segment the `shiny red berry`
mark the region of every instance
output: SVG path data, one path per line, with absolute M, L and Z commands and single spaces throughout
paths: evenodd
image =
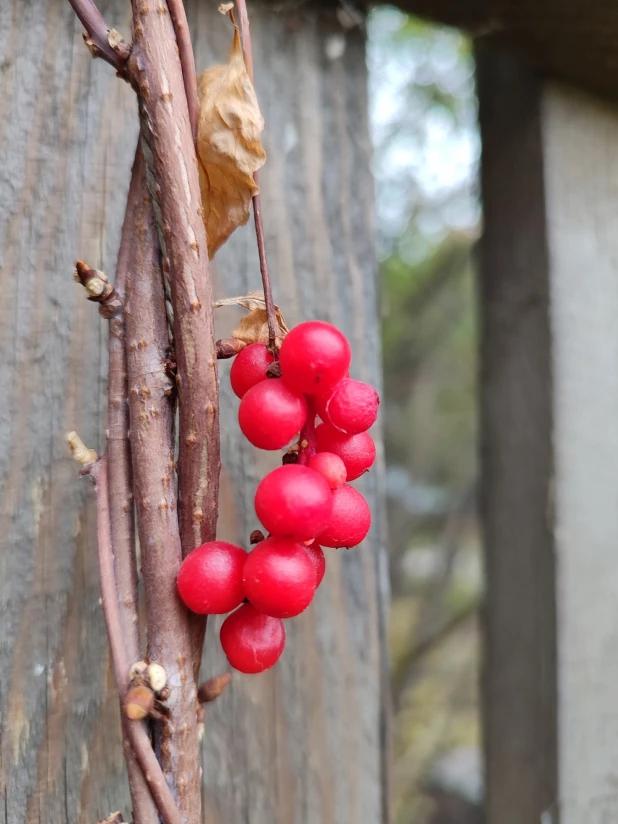
M 266 373 L 268 367 L 275 359 L 264 344 L 256 343 L 247 346 L 235 356 L 230 372 L 230 383 L 235 394 L 240 398 L 254 385 L 268 379 Z
M 333 492 L 333 508 L 330 522 L 326 529 L 317 537 L 317 541 L 324 546 L 336 548 L 343 547 L 353 547 L 360 543 L 368 534 L 371 524 L 371 513 L 367 502 L 361 493 L 352 486 L 346 484 Z
M 245 599 L 242 581 L 243 567 L 248 556 L 244 549 L 223 541 L 214 541 L 206 543 L 192 551 L 181 564 L 177 581 L 178 590 L 181 598 L 189 609 L 199 614 L 224 614 L 236 608 Z
M 259 673 L 273 666 L 281 656 L 285 645 L 286 634 L 283 622 L 279 619 L 262 614 L 249 604 L 244 604 L 225 619 L 221 627 L 220 636 L 222 647 L 231 665 L 241 672 L 251 674 Z
M 376 455 L 376 450 L 374 442 L 370 435 L 366 432 L 355 435 L 345 435 L 327 424 L 321 424 L 316 429 L 317 452 L 329 452 L 338 455 L 344 462 L 347 472 L 347 481 L 355 480 L 373 465 Z
M 320 473 L 325 479 L 331 489 L 335 489 L 341 486 L 345 483 L 347 475 L 346 467 L 343 461 L 338 455 L 328 452 L 318 452 L 310 458 L 307 464 L 310 468 Z
M 348 378 L 344 378 L 332 390 L 316 395 L 316 409 L 321 419 L 335 428 L 347 434 L 358 434 L 366 431 L 376 422 L 380 400 L 375 388 L 365 383 Z
M 326 561 L 324 553 L 322 549 L 316 541 L 311 542 L 305 549 L 313 563 L 315 569 L 316 579 L 316 589 L 319 587 L 324 577 L 326 568 Z
M 256 447 L 268 450 L 275 450 L 285 447 L 304 425 L 307 415 L 307 402 L 303 396 L 293 391 L 280 379 L 269 379 L 256 384 L 246 392 L 241 401 L 238 414 L 240 428 L 247 439 Z
M 332 504 L 332 492 L 324 479 L 318 472 L 303 465 L 289 464 L 277 468 L 264 477 L 258 486 L 255 497 L 255 510 L 260 521 L 268 532 L 277 537 L 287 537 L 299 541 L 303 541 L 314 538 L 326 527 L 330 519 Z
M 331 324 L 320 321 L 309 321 L 294 327 L 284 338 L 279 354 L 282 377 L 287 384 L 296 391 L 308 394 L 314 393 L 324 386 L 336 383 L 347 373 L 351 359 L 351 349 L 346 337 Z
M 247 557 L 243 572 L 243 583 L 246 597 L 255 608 L 267 615 L 280 618 L 288 618 L 298 615 L 308 607 L 312 600 L 316 587 L 316 569 L 305 548 L 300 544 L 285 538 L 270 537 L 258 544 Z

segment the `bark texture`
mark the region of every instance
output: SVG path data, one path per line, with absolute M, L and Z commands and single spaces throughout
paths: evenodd
M 169 717 L 155 725 L 157 733 L 156 745 L 164 773 L 175 795 L 181 815 L 191 824 L 198 820 L 200 800 L 195 788 L 199 785 L 198 745 L 195 724 L 196 698 L 188 612 L 177 595 L 175 581 L 182 557 L 174 474 L 174 448 L 172 395 L 173 383 L 165 370 L 169 349 L 161 259 L 153 211 L 147 189 L 142 154 L 137 154 L 128 212 L 135 234 L 127 281 L 125 317 L 127 344 L 128 389 L 135 498 L 146 604 L 148 653 L 151 660 L 164 666 L 171 694 L 168 701 Z
M 92 61 L 81 39 L 81 28 L 66 0 L 0 3 L 0 53 L 4 116 L 0 121 L 0 289 L 0 397 L 0 542 L 0 706 L 2 714 L 0 823 L 5 824 L 90 824 L 121 808 L 128 816 L 130 805 L 121 749 L 117 701 L 99 600 L 93 491 L 77 478 L 63 435 L 75 428 L 87 444 L 103 452 L 106 417 L 106 324 L 70 276 L 76 258 L 113 273 L 138 127 L 133 91 L 102 61 Z M 235 675 L 227 692 L 207 708 L 203 756 L 203 821 L 212 824 L 375 824 L 385 817 L 385 696 L 383 528 L 379 468 L 362 481 L 375 515 L 371 537 L 360 550 L 329 553 L 329 570 L 312 609 L 288 624 L 288 647 L 276 670 L 255 678 Z M 310 4 L 284 13 L 250 4 L 257 91 L 267 123 L 265 142 L 269 157 L 261 178 L 266 237 L 275 296 L 291 324 L 312 316 L 333 320 L 350 336 L 354 351 L 353 376 L 379 383 L 380 358 L 364 44 L 361 29 L 343 30 L 334 12 Z M 236 399 L 228 387 L 228 361 L 221 369 L 222 418 L 221 537 L 244 542 L 257 524 L 251 505 L 257 481 L 277 458 L 243 443 L 236 422 Z M 216 298 L 245 293 L 261 285 L 252 225 L 239 230 L 217 256 L 212 267 Z M 226 58 L 232 33 L 215 4 L 193 1 L 187 5 L 199 70 Z M 100 7 L 108 22 L 129 37 L 128 7 L 122 0 L 106 0 Z M 204 669 L 205 677 L 226 669 L 212 620 Z M 218 318 L 218 337 L 227 337 L 236 315 L 226 308 Z

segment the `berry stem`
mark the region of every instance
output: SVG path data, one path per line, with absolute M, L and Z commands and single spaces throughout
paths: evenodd
M 263 286 L 269 336 L 269 350 L 276 358 L 276 332 L 277 326 L 275 305 L 273 299 L 265 243 L 261 204 L 261 196 L 259 190 L 253 197 L 254 219 L 261 277 Z M 236 0 L 236 7 L 239 19 L 238 24 L 246 69 L 252 84 L 254 84 L 254 76 L 252 50 L 249 21 L 245 0 Z M 259 188 L 259 174 L 255 171 L 254 176 L 255 183 Z
M 316 444 L 316 432 L 315 421 L 316 415 L 314 402 L 311 396 L 306 396 L 308 408 L 306 421 L 300 433 L 298 445 L 299 445 L 298 459 L 297 463 L 301 465 L 307 465 L 310 458 L 316 454 L 317 447 Z

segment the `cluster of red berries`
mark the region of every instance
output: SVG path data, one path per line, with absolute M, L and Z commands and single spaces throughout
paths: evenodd
M 359 478 L 375 462 L 375 444 L 367 431 L 377 419 L 379 396 L 373 387 L 348 377 L 352 351 L 344 334 L 328 323 L 316 321 L 301 324 L 286 334 L 277 361 L 264 344 L 250 344 L 236 356 L 230 374 L 232 389 L 240 399 L 239 424 L 244 435 L 255 447 L 271 450 L 283 449 L 300 433 L 299 441 L 288 449 L 283 464 L 264 477 L 255 494 L 255 511 L 268 534 L 248 555 L 241 547 L 216 540 L 198 548 L 183 561 L 178 579 L 178 591 L 188 608 L 200 614 L 222 614 L 235 610 L 222 624 L 220 635 L 222 646 L 232 666 L 245 673 L 258 673 L 275 664 L 283 652 L 286 634 L 282 619 L 298 615 L 309 606 L 326 570 L 322 547 L 354 547 L 368 535 L 372 517 L 364 496 L 347 482 Z M 322 420 L 316 429 L 316 414 Z

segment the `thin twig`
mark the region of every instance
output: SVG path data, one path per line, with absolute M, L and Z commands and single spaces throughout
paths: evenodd
M 258 187 L 258 191 L 253 197 L 254 218 L 260 269 L 266 307 L 267 321 L 269 336 L 269 350 L 276 355 L 276 331 L 277 327 L 275 307 L 273 297 L 266 251 L 261 204 L 261 196 L 259 190 L 259 174 L 256 170 L 254 174 L 255 183 Z M 250 80 L 254 84 L 253 60 L 249 22 L 245 0 L 235 0 L 239 18 L 238 22 L 245 64 Z
M 117 598 L 110 524 L 107 459 L 105 455 L 98 462 L 88 467 L 89 474 L 95 483 L 97 506 L 97 523 L 99 570 L 101 585 L 102 602 L 114 670 L 119 694 L 123 698 L 129 682 L 129 665 L 123 637 Z M 182 824 L 182 819 L 177 809 L 145 730 L 141 723 L 134 722 L 126 725 L 127 733 L 134 752 L 141 766 L 153 797 L 165 824 Z
M 162 271 L 153 209 L 146 185 L 144 165 L 135 166 L 137 193 L 133 220 L 134 232 L 125 307 L 126 342 L 133 479 L 148 624 L 148 647 L 150 659 L 165 669 L 171 691 L 166 703 L 170 713 L 155 724 L 157 752 L 165 777 L 175 794 L 182 817 L 190 823 L 199 821 L 200 789 L 196 707 L 196 686 L 194 677 L 189 616 L 176 591 L 176 578 L 181 561 L 181 546 L 175 488 L 172 396 L 173 386 L 166 369 L 168 339 Z
M 87 42 L 93 54 L 102 58 L 122 74 L 131 49 L 129 44 L 120 38 L 114 30 L 110 29 L 93 0 L 68 0 L 86 31 L 89 38 Z M 114 33 L 115 37 L 110 37 L 110 32 Z
M 192 46 L 190 32 L 183 0 L 166 0 L 170 13 L 178 46 L 187 101 L 190 122 L 194 142 L 197 137 L 197 128 L 199 107 L 198 97 L 196 67 L 194 53 Z
M 121 235 L 114 286 L 119 308 L 110 320 L 108 348 L 109 356 L 108 383 L 108 469 L 112 482 L 109 493 L 109 502 L 116 591 L 122 631 L 129 663 L 133 664 L 140 656 L 138 591 L 131 461 L 129 438 L 129 422 L 127 374 L 125 343 L 124 304 L 132 243 L 134 239 L 134 219 L 135 199 L 138 194 L 134 167 Z M 127 771 L 132 802 L 134 824 L 157 824 L 159 819 L 156 807 L 141 766 L 130 746 L 126 751 Z M 123 716 L 123 734 L 129 739 L 131 722 Z M 141 155 L 136 155 L 135 166 L 139 166 Z
M 108 398 L 108 452 L 109 473 L 113 482 L 110 489 L 110 505 L 112 540 L 114 551 L 117 592 L 125 642 L 128 656 L 131 664 L 140 659 L 138 607 L 138 578 L 135 545 L 135 530 L 132 485 L 131 455 L 129 437 L 129 418 L 124 306 L 131 251 L 135 233 L 134 216 L 136 200 L 139 196 L 138 175 L 143 174 L 141 152 L 137 150 L 121 235 L 114 286 L 121 307 L 110 321 L 108 350 L 109 354 Z

